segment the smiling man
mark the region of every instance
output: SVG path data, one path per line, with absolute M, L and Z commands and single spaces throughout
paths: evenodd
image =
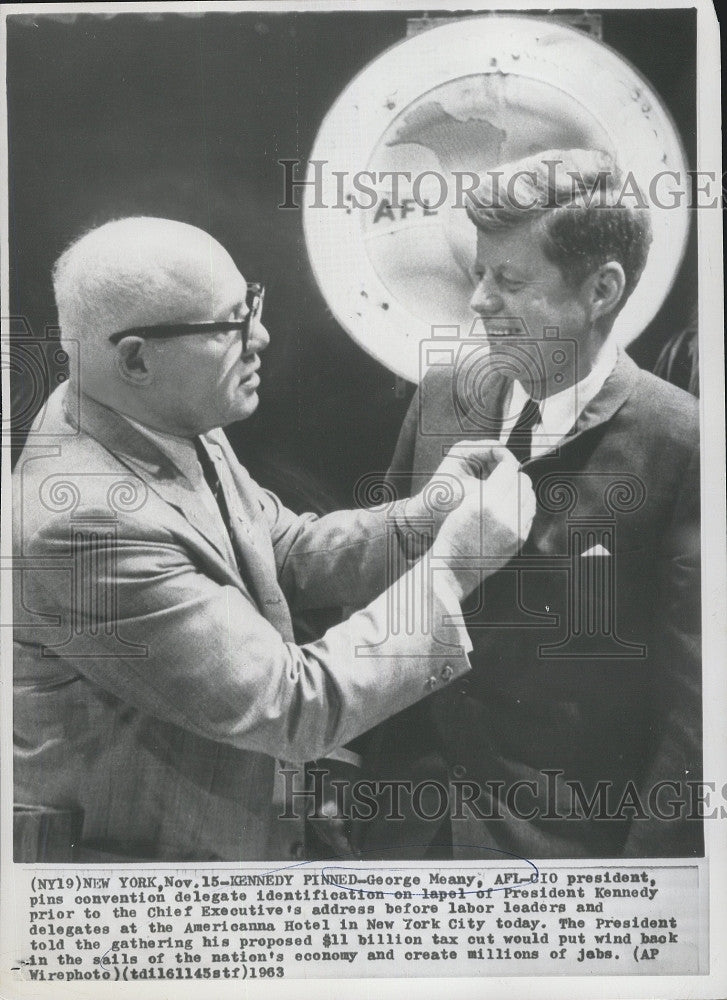
M 106 224 L 82 237 L 61 256 L 53 275 L 63 343 L 77 342 L 80 361 L 40 414 L 14 472 L 15 597 L 15 780 L 18 860 L 242 860 L 302 857 L 302 817 L 280 818 L 285 805 L 276 798 L 276 757 L 299 762 L 327 754 L 370 727 L 467 672 L 467 634 L 458 619 L 461 602 L 482 577 L 507 560 L 527 534 L 535 505 L 528 479 L 498 444 L 471 443 L 443 462 L 439 473 L 458 490 L 450 511 L 429 512 L 421 496 L 385 509 L 296 516 L 250 478 L 230 449 L 221 427 L 250 416 L 258 405 L 260 355 L 270 340 L 261 320 L 262 287 L 247 283 L 226 251 L 208 233 L 165 219 L 131 218 Z M 394 579 L 389 563 L 400 532 L 423 516 L 437 523 L 432 559 Z M 362 609 L 313 643 L 294 644 L 290 612 L 342 604 Z M 58 814 L 77 815 L 81 829 L 48 855 L 45 836 Z M 429 612 L 429 619 L 406 620 L 408 602 Z M 35 842 L 29 824 L 39 817 Z
M 404 856 L 429 851 L 479 859 L 500 850 L 528 858 L 693 855 L 703 850 L 697 804 L 701 754 L 698 408 L 694 398 L 638 368 L 612 341 L 614 319 L 641 278 L 650 245 L 649 211 L 622 202 L 620 176 L 609 156 L 590 150 L 551 151 L 502 167 L 488 175 L 467 209 L 478 235 L 471 305 L 477 319 L 472 334 L 437 355 L 447 361 L 428 370 L 411 405 L 389 473 L 401 490 L 416 489 L 461 435 L 496 437 L 512 451 L 533 482 L 538 504 L 531 537 L 519 554 L 485 581 L 464 612 L 473 646 L 471 676 L 379 728 L 371 742 L 370 770 L 379 777 L 450 783 L 449 802 L 460 802 L 442 826 L 410 808 L 407 823 L 370 824 L 358 834 L 365 850 L 398 848 Z

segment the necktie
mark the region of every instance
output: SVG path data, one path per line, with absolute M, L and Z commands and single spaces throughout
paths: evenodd
M 215 466 L 200 438 L 195 438 L 194 443 L 196 452 L 203 474 L 216 502 L 229 537 L 233 544 L 233 551 L 235 551 L 234 538 L 231 528 L 231 519 L 219 476 Z
M 529 397 L 507 441 L 506 446 L 513 454 L 520 463 L 528 460 L 531 456 L 532 442 L 532 433 L 534 426 L 540 422 L 541 416 L 539 403 Z

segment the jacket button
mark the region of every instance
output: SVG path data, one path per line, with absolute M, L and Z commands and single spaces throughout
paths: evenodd
M 466 767 L 460 764 L 456 764 L 452 769 L 452 773 L 455 778 L 462 778 L 467 774 Z
M 303 860 L 305 856 L 304 848 L 304 844 L 300 841 L 295 841 L 291 846 L 290 852 L 291 856 L 297 860 Z
M 454 675 L 454 671 L 450 664 L 446 663 L 442 669 L 440 676 L 443 682 L 449 682 Z
M 459 691 L 460 695 L 464 696 L 469 694 L 470 687 L 470 683 L 468 679 L 464 679 L 460 682 Z

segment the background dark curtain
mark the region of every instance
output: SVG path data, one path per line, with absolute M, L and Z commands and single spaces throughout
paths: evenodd
M 265 356 L 260 408 L 251 420 L 230 430 L 231 441 L 251 472 L 299 507 L 351 505 L 353 484 L 361 474 L 387 467 L 411 391 L 349 340 L 328 311 L 314 281 L 304 245 L 301 212 L 279 210 L 284 180 L 278 158 L 307 159 L 323 115 L 353 75 L 384 49 L 406 36 L 406 12 L 317 14 L 212 13 L 203 15 L 19 15 L 8 18 L 9 181 L 11 302 L 2 312 L 24 317 L 34 339 L 56 321 L 50 281 L 51 265 L 68 242 L 84 230 L 116 216 L 147 214 L 180 219 L 207 229 L 230 251 L 246 277 L 264 280 L 268 288 L 264 315 L 273 340 Z M 692 167 L 695 149 L 695 15 L 691 10 L 603 11 L 603 40 L 627 58 L 656 88 L 673 116 Z M 680 274 L 660 313 L 631 350 L 638 363 L 650 368 L 668 337 L 687 324 L 696 295 L 696 250 L 693 235 Z M 12 388 L 17 413 L 27 401 L 27 378 L 16 370 Z

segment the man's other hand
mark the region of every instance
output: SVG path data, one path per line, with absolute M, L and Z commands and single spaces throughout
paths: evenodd
M 459 505 L 446 517 L 432 548 L 430 558 L 443 561 L 449 572 L 449 581 L 460 602 L 467 597 L 483 580 L 507 563 L 519 550 L 530 532 L 536 508 L 535 497 L 529 477 L 521 471 L 515 457 L 506 449 L 488 442 L 476 455 L 458 450 L 452 461 L 459 462 L 460 480 L 463 497 Z M 480 464 L 489 473 L 484 480 L 466 471 Z

